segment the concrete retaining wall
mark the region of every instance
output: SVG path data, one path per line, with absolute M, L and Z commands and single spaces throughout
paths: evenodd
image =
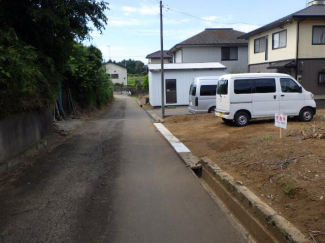
M 2 119 L 0 121 L 0 166 L 4 166 L 7 162 L 9 160 L 20 153 L 26 149 L 30 146 L 38 142 L 47 135 L 51 134 L 53 130 L 53 119 L 51 111 L 37 111 L 28 113 L 16 115 Z

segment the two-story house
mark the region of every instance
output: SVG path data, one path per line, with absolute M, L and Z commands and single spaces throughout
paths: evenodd
M 218 62 L 225 66 L 226 66 L 226 72 L 233 73 L 244 73 L 248 71 L 247 63 L 248 61 L 248 42 L 243 39 L 237 39 L 245 33 L 229 28 L 207 28 L 202 32 L 184 41 L 177 44 L 170 49 L 168 53 L 173 55 L 173 63 L 197 63 Z
M 164 96 L 165 105 L 189 105 L 189 88 L 195 77 L 210 76 L 218 77 L 227 73 L 240 73 L 248 71 L 248 41 L 237 38 L 245 33 L 228 28 L 214 29 L 209 28 L 198 34 L 172 47 L 168 52 L 172 57 L 172 63 L 166 63 L 164 66 L 164 85 L 165 89 Z M 161 70 L 160 65 L 152 62 L 148 64 L 149 86 L 149 98 L 151 106 L 161 106 Z
M 161 63 L 161 51 L 157 51 L 147 55 L 146 57 L 148 60 L 148 64 L 157 64 Z M 163 59 L 164 63 L 171 63 L 172 61 L 172 56 L 167 53 L 167 51 L 163 51 Z
M 325 1 L 311 1 L 306 8 L 275 21 L 244 35 L 239 38 L 249 40 L 248 55 L 248 62 L 249 72 L 255 73 L 272 72 L 286 73 L 291 75 L 297 79 L 307 90 L 315 94 L 315 99 L 318 106 L 325 107 Z

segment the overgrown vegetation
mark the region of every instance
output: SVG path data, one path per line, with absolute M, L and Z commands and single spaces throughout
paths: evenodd
M 72 75 L 73 59 L 79 60 L 80 56 L 76 56 L 75 42 L 90 38 L 89 34 L 92 30 L 91 25 L 101 32 L 107 20 L 104 12 L 108 7 L 108 3 L 98 0 L 31 0 L 27 1 L 13 0 L 1 0 L 0 5 L 0 116 L 31 110 L 47 108 L 53 104 L 62 81 L 69 82 L 66 74 Z M 102 72 L 92 72 L 93 86 L 97 77 L 96 90 L 107 86 L 107 76 Z M 106 99 L 108 90 L 99 91 L 96 103 L 101 103 Z M 99 59 L 98 50 L 93 50 L 93 56 L 89 54 L 89 59 L 96 57 L 96 64 Z M 87 96 L 86 91 L 93 90 L 89 87 L 85 87 L 83 82 L 83 97 Z M 83 105 L 93 103 L 87 98 Z M 93 92 L 89 95 L 93 97 Z
M 75 43 L 72 53 L 67 64 L 67 69 L 65 76 L 64 88 L 72 90 L 74 97 L 78 103 L 82 107 L 86 107 L 90 105 L 100 107 L 104 104 L 108 102 L 113 96 L 113 85 L 108 76 L 102 67 L 102 54 L 100 50 L 93 46 L 87 47 L 77 43 Z
M 35 48 L 21 40 L 17 38 L 15 31 L 11 28 L 0 30 L 0 116 L 1 116 L 21 111 L 48 107 L 53 101 L 55 96 L 54 96 L 57 86 L 51 76 L 55 74 L 54 64 L 52 59 L 44 55 Z
M 140 74 L 136 74 L 132 75 L 133 74 L 129 74 L 128 77 L 128 86 L 131 86 L 136 87 L 138 83 L 142 84 L 145 76 Z
M 149 89 L 149 79 L 147 74 L 144 78 L 142 85 L 144 89 L 148 91 Z

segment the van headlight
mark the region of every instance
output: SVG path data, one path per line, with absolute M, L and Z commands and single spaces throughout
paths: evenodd
M 311 98 L 314 99 L 314 94 L 312 93 L 310 93 Z

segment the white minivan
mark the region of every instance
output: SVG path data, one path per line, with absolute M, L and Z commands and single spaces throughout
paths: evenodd
M 188 109 L 190 113 L 196 114 L 201 113 L 209 113 L 214 112 L 214 111 L 216 107 L 216 92 L 219 76 L 211 76 L 209 77 L 198 77 L 194 78 L 189 91 L 189 105 Z
M 234 74 L 224 75 L 220 77 L 218 84 L 215 115 L 220 117 L 226 122 L 234 121 L 237 126 L 246 126 L 250 119 L 255 118 L 274 117 L 276 113 L 282 113 L 289 116 L 296 116 L 302 121 L 306 122 L 311 121 L 316 113 L 316 104 L 314 100 L 314 95 L 310 92 L 306 91 L 297 81 L 290 76 L 285 74 L 272 73 L 250 73 L 246 74 Z

